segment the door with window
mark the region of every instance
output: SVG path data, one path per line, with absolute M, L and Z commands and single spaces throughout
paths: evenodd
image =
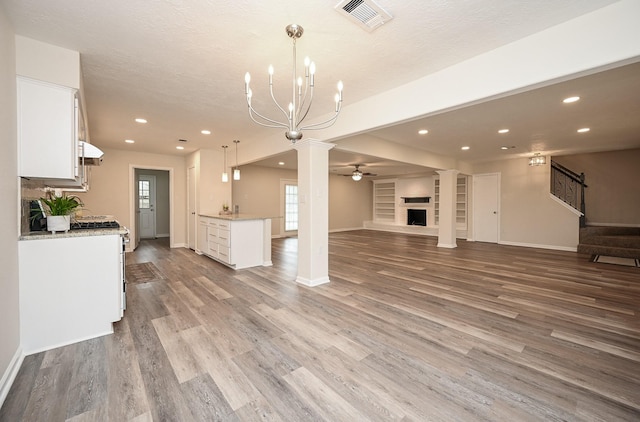
M 298 191 L 297 180 L 281 180 L 281 214 L 283 217 L 281 220 L 281 227 L 280 234 L 283 236 L 296 236 L 298 228 Z
M 156 238 L 156 183 L 155 176 L 151 175 L 139 175 L 138 180 L 138 204 L 139 208 L 138 213 L 138 230 L 142 239 Z

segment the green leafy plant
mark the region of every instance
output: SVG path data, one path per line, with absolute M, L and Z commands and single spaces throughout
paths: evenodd
M 68 195 L 64 194 L 61 196 L 56 196 L 54 195 L 49 198 L 41 198 L 42 203 L 45 204 L 48 209 L 48 215 L 57 216 L 63 216 L 72 214 L 79 208 L 83 207 L 84 205 L 81 200 L 77 196 L 73 195 Z

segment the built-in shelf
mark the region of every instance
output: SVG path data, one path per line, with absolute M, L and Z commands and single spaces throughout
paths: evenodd
M 460 176 L 457 178 L 456 191 L 456 223 L 459 228 L 466 228 L 467 222 L 466 216 L 467 212 L 467 176 Z M 434 224 L 439 225 L 440 197 L 440 182 L 439 178 L 435 178 L 434 183 L 435 198 L 434 199 Z
M 395 221 L 396 195 L 395 181 L 373 181 L 374 185 L 374 221 L 392 222 Z

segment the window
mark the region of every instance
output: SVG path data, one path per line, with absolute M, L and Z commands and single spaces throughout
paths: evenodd
M 285 231 L 293 231 L 298 230 L 298 189 L 297 185 L 285 184 Z
M 150 182 L 147 180 L 138 180 L 139 209 L 150 209 Z

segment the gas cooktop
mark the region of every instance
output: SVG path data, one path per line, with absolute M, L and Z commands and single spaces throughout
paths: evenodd
M 116 228 L 120 228 L 119 222 L 115 221 L 97 221 L 89 222 L 81 221 L 71 222 L 70 228 L 71 230 L 90 229 L 97 229 Z
M 71 222 L 70 228 L 71 230 L 92 229 L 101 229 L 120 228 L 120 225 L 116 219 L 112 216 L 87 216 L 83 217 L 77 218 Z

